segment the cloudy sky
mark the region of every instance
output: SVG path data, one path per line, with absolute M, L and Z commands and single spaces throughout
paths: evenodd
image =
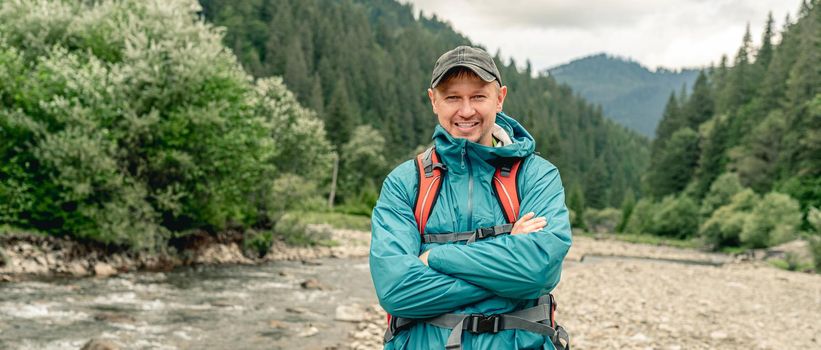
M 755 42 L 759 43 L 768 12 L 772 11 L 778 30 L 781 26 L 787 13 L 793 20 L 802 0 L 597 0 L 593 1 L 571 0 L 402 0 L 413 4 L 416 14 L 420 9 L 427 15 L 435 13 L 473 41 L 488 48 L 492 55 L 499 48 L 504 58 L 513 56 L 520 65 L 529 57 L 536 71 L 567 62 L 573 59 L 601 52 L 629 57 L 651 68 L 662 66 L 668 68 L 703 66 L 718 62 L 723 53 L 732 58 L 739 45 L 748 22 Z

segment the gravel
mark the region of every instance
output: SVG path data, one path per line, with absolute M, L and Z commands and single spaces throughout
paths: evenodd
M 566 260 L 561 283 L 554 292 L 559 305 L 557 320 L 571 333 L 572 349 L 821 349 L 821 275 L 782 271 L 759 262 L 737 262 L 729 256 L 684 249 L 575 237 L 573 247 Z M 350 335 L 350 349 L 381 349 L 381 337 L 384 325 L 384 311 L 373 305 L 366 320 L 361 321 Z

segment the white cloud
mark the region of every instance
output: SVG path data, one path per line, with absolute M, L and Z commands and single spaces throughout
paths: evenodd
M 567 0 L 537 1 L 513 0 L 498 1 L 482 0 L 410 0 L 416 9 L 422 9 L 426 14 L 435 13 L 439 17 L 452 23 L 456 30 L 466 35 L 474 42 L 485 46 L 492 52 L 500 49 L 504 57 L 513 57 L 520 63 L 529 58 L 535 69 L 543 69 L 583 56 L 599 52 L 604 52 L 630 57 L 650 67 L 664 66 L 670 68 L 705 66 L 718 61 L 723 53 L 731 57 L 739 46 L 747 23 L 749 22 L 755 43 L 759 41 L 769 10 L 774 14 L 778 28 L 788 12 L 793 17 L 802 0 L 609 0 L 589 1 Z

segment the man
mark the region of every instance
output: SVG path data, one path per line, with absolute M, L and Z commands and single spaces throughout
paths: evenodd
M 461 46 L 442 55 L 436 62 L 428 95 L 439 122 L 433 135 L 435 153 L 442 169 L 441 186 L 426 222 L 419 227 L 415 216 L 420 183 L 423 179 L 413 160 L 401 164 L 387 176 L 372 215 L 372 235 L 370 262 L 372 277 L 380 304 L 393 318 L 387 335 L 385 349 L 516 349 L 553 349 L 556 337 L 546 328 L 544 311 L 535 319 L 532 311 L 559 282 L 562 261 L 571 244 L 571 233 L 563 189 L 557 168 L 534 152 L 535 145 L 532 137 L 518 122 L 501 112 L 508 91 L 493 60 L 483 49 Z M 517 177 L 521 216 L 509 231 L 480 240 L 473 236 L 465 241 L 451 240 L 456 232 L 468 232 L 483 227 L 494 227 L 509 222 L 491 183 L 499 165 L 507 159 L 521 159 Z

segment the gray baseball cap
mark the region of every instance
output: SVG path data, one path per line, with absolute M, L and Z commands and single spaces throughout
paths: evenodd
M 502 84 L 500 74 L 491 56 L 485 51 L 481 49 L 467 46 L 460 46 L 445 53 L 438 58 L 434 67 L 430 87 L 435 88 L 448 71 L 459 66 L 468 68 L 474 72 L 482 79 L 487 82 L 491 82 L 495 80 L 501 85 Z

